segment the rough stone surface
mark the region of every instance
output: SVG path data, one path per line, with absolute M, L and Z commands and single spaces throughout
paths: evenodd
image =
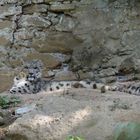
M 8 127 L 7 136 L 6 140 L 20 140 L 18 139 L 27 140 L 65 140 L 68 136 L 73 135 L 79 136 L 87 140 L 91 140 L 93 137 L 96 140 L 113 140 L 113 131 L 119 123 L 136 122 L 137 124 L 140 120 L 140 111 L 139 107 L 140 103 L 138 97 L 123 93 L 119 93 L 115 92 L 114 94 L 110 92 L 102 94 L 99 91 L 95 90 L 76 89 L 72 89 L 64 92 L 42 93 L 35 95 L 20 95 L 20 96 L 24 102 L 23 106 L 30 106 L 36 104 L 36 108 L 30 112 L 24 114 Z M 140 136 L 139 132 L 138 134 L 139 138 Z
M 0 93 L 5 91 L 6 89 L 7 91 L 12 84 L 13 82 L 13 77 L 14 73 L 10 72 L 12 73 L 6 72 L 1 72 L 0 70 L 0 78 L 1 76 L 0 80 L 1 78 L 0 83 Z
M 124 74 L 137 73 L 138 72 L 139 74 L 140 66 L 140 59 L 136 59 L 132 57 L 128 58 L 126 58 L 120 65 L 118 68 L 120 72 Z
M 70 17 L 68 17 L 64 15 L 62 16 L 61 16 L 59 21 L 57 25 L 55 27 L 56 30 L 59 31 L 65 32 L 69 32 L 73 31 L 76 26 L 76 20 Z
M 34 52 L 36 53 L 31 53 L 26 56 L 28 57 L 25 57 L 26 62 L 27 61 L 38 58 L 39 59 L 43 62 L 44 66 L 44 68 L 49 69 L 50 68 L 54 68 L 60 65 L 61 63 L 62 62 L 57 59 L 55 59 L 57 58 L 50 54 L 42 54 L 38 53 Z
M 31 46 L 37 50 L 38 52 L 43 53 L 60 53 L 64 54 L 62 53 L 70 54 L 72 53 L 74 48 L 79 47 L 80 43 L 81 45 L 80 41 L 75 38 L 72 33 L 64 33 L 53 32 L 49 33 L 37 34 L 37 35 L 32 41 L 32 42 Z
M 13 23 L 14 22 L 7 20 L 0 20 L 0 29 L 8 28 L 12 28 L 13 26 L 12 27 Z
M 4 47 L 9 46 L 10 46 L 10 45 L 13 41 L 13 35 L 12 37 L 13 34 L 11 30 L 6 28 L 7 29 L 4 29 L 0 30 L 0 45 L 2 46 L 6 46 Z
M 82 78 L 83 73 L 79 71 L 83 71 L 87 66 L 88 68 L 87 72 L 92 73 L 96 75 L 89 78 L 107 79 L 111 79 L 112 75 L 115 79 L 121 69 L 125 68 L 120 68 L 123 62 L 129 58 L 133 57 L 136 61 L 134 66 L 138 76 L 139 74 L 139 68 L 136 66 L 140 58 L 140 4 L 139 0 L 134 0 L 130 1 L 126 0 L 123 1 L 119 0 L 19 0 L 0 0 L 0 69 L 4 71 L 13 68 L 20 67 L 23 61 L 27 60 L 26 57 L 35 52 L 40 54 L 29 59 L 35 58 L 38 59 L 46 53 L 49 55 L 49 53 L 58 54 L 56 53 L 71 55 L 71 59 L 67 62 L 71 67 L 72 70 L 79 72 Z M 59 60 L 50 59 L 46 60 L 45 66 L 51 67 L 56 65 Z M 134 71 L 129 70 L 129 74 L 134 73 Z M 88 74 L 85 74 L 84 78 L 88 78 Z M 131 68 L 127 64 L 127 69 Z
M 51 7 L 50 5 L 50 10 L 56 12 L 60 12 L 74 10 L 75 9 L 75 5 L 73 4 L 69 4 L 65 3 L 67 4 L 55 3 L 54 4 L 52 3 Z
M 46 28 L 50 26 L 51 24 L 52 23 L 48 20 L 44 18 L 46 17 L 42 17 L 38 15 L 34 14 L 35 15 L 24 15 L 20 18 L 19 22 L 19 26 L 22 27 L 27 27 L 42 28 Z
M 23 8 L 23 13 L 26 14 L 40 13 L 45 13 L 49 10 L 48 9 L 49 6 L 45 4 L 41 4 L 37 5 L 36 4 L 34 5 L 30 5 Z
M 10 5 L 1 5 L 0 8 L 0 18 L 5 18 L 9 16 L 11 16 L 18 15 L 22 13 L 22 7 L 21 6 L 17 6 L 12 4 Z

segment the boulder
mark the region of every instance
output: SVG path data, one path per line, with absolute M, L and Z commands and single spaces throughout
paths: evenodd
M 38 4 L 32 4 L 34 5 L 29 5 L 23 8 L 23 13 L 26 14 L 40 13 L 45 13 L 49 10 L 48 9 L 49 6 L 45 4 L 40 4 L 36 5 Z
M 118 71 L 123 74 L 137 73 L 138 72 L 139 74 L 140 66 L 140 59 L 137 59 L 133 57 L 128 57 L 130 58 L 127 58 L 122 62 L 118 68 Z
M 42 61 L 44 65 L 44 69 L 56 68 L 57 66 L 61 65 L 61 61 L 60 61 L 57 59 L 55 59 L 57 58 L 52 55 L 48 54 L 44 54 L 33 52 L 35 53 L 31 53 L 27 55 L 24 59 L 25 61 L 29 61 L 37 58 L 38 59 Z
M 1 78 L 0 83 L 0 93 L 1 93 L 8 90 L 8 88 L 9 90 L 12 85 L 13 83 L 13 78 L 14 72 L 10 71 L 8 72 L 0 71 L 0 80 Z
M 29 47 L 31 46 L 27 46 L 26 43 L 27 40 L 31 40 L 34 36 L 35 31 L 36 32 L 35 28 L 34 30 L 23 28 L 19 29 L 14 33 L 14 43 L 17 45 L 23 45 Z
M 67 3 L 69 4 L 65 3 L 63 4 L 59 3 L 55 3 L 53 4 L 52 2 L 49 10 L 55 12 L 59 12 L 70 11 L 75 9 L 75 5 L 73 4 L 71 4 Z
M 100 78 L 112 76 L 113 76 L 117 75 L 115 74 L 118 73 L 116 69 L 110 68 L 106 68 L 108 69 L 104 69 L 100 70 L 100 73 L 98 75 Z
M 0 5 L 0 18 L 5 18 L 7 16 L 11 16 L 18 15 L 22 13 L 22 7 L 21 6 L 17 6 L 13 4 L 14 5 Z
M 36 14 L 32 15 L 22 15 L 22 16 L 19 21 L 19 26 L 22 27 L 26 27 L 27 29 L 27 27 L 42 28 L 48 28 L 51 24 L 51 22 L 49 20 L 42 16 L 40 16 Z
M 73 18 L 65 16 L 66 15 L 62 15 L 60 18 L 59 22 L 58 23 L 55 27 L 56 30 L 58 31 L 65 32 L 69 32 L 73 31 L 76 25 L 76 20 L 73 19 Z
M 6 28 L 14 28 L 14 24 L 13 21 L 5 20 L 0 20 L 0 30 Z
M 134 30 L 126 32 L 123 34 L 122 40 L 122 44 L 127 47 L 127 49 L 131 50 L 132 49 L 133 50 L 133 54 L 137 55 L 138 58 L 140 58 L 140 49 L 139 51 L 140 47 L 140 40 L 139 39 L 140 35 L 140 31 L 138 30 L 136 30 L 132 31 Z
M 3 46 L 10 46 L 13 41 L 13 34 L 11 29 L 4 29 L 0 30 L 0 45 Z
M 55 74 L 55 80 L 61 80 L 59 81 L 66 80 L 76 80 L 76 77 L 74 73 L 70 71 L 66 71 L 60 70 Z
M 99 140 L 134 140 L 139 139 L 140 134 L 139 127 L 140 116 L 138 108 L 140 104 L 138 97 L 127 94 L 118 93 L 116 94 L 112 92 L 106 94 L 106 93 L 102 94 L 96 90 L 88 90 L 83 88 L 81 89 L 72 89 L 61 92 L 57 92 L 41 93 L 34 95 L 27 95 L 21 96 L 25 101 L 26 106 L 28 102 L 31 106 L 32 103 L 36 105 L 36 108 L 25 114 L 24 114 L 17 119 L 9 126 L 8 125 L 8 130 L 6 134 L 8 140 L 64 140 L 70 136 L 78 136 L 87 140 L 94 140 L 91 138 L 98 138 Z M 120 122 L 120 126 L 114 134 L 113 132 L 119 122 Z M 110 136 L 115 136 L 114 139 Z M 136 123 L 130 123 L 134 121 Z
M 72 33 L 68 33 L 62 32 L 61 33 L 57 32 L 49 32 L 51 33 L 46 33 L 38 34 L 36 38 L 33 38 L 33 40 L 31 46 L 32 48 L 36 48 L 34 49 L 41 53 L 54 53 L 71 54 L 73 51 L 73 49 L 78 48 L 80 46 L 81 42 L 75 38 L 75 37 Z M 42 38 L 41 36 L 42 34 Z
M 0 46 L 10 46 L 11 42 L 10 40 L 2 36 L 0 38 Z
M 12 68 L 16 68 L 22 66 L 22 62 L 21 59 L 12 59 L 8 61 L 7 65 L 11 67 Z
M 34 52 L 41 53 L 55 53 L 68 54 L 72 55 L 72 61 L 69 61 L 71 65 L 76 65 L 81 67 L 79 68 L 87 67 L 93 71 L 97 70 L 102 76 L 100 77 L 105 78 L 102 74 L 106 73 L 106 77 L 112 77 L 112 71 L 111 75 L 107 74 L 108 69 L 113 68 L 115 72 L 125 68 L 121 68 L 125 59 L 128 59 L 133 56 L 136 59 L 140 59 L 140 28 L 139 24 L 140 8 L 140 4 L 139 0 L 128 1 L 128 0 L 121 1 L 121 0 L 60 0 L 0 0 L 0 53 L 0 57 L 1 63 L 3 67 L 12 67 L 14 68 L 21 64 L 17 60 L 27 56 L 28 54 Z M 134 68 L 131 70 L 123 71 L 130 74 L 135 72 L 135 70 L 138 75 L 139 69 L 136 63 L 140 64 L 136 60 Z M 59 62 L 58 58 L 54 59 Z

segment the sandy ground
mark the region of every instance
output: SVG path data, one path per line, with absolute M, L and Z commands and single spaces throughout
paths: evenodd
M 126 122 L 140 122 L 140 97 L 138 96 L 130 95 L 125 93 L 115 92 L 100 93 L 100 92 L 96 90 L 78 89 L 73 89 L 63 92 L 43 93 L 39 93 L 35 95 L 19 95 L 22 100 L 22 104 L 19 106 L 35 104 L 36 105 L 36 109 L 26 114 L 19 118 L 12 124 L 8 128 L 8 134 L 11 140 L 15 140 L 13 135 L 21 134 L 26 137 L 30 140 L 64 140 L 70 135 L 75 135 L 83 137 L 86 140 L 113 140 L 113 133 L 114 129 L 119 123 Z

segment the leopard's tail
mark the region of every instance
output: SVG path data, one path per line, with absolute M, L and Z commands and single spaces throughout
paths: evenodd
M 99 89 L 101 89 L 101 93 L 103 93 L 107 91 L 115 91 L 124 92 L 129 94 L 136 95 L 140 96 L 140 83 L 128 83 L 130 84 L 126 83 L 128 84 L 120 84 L 109 86 L 104 85 Z

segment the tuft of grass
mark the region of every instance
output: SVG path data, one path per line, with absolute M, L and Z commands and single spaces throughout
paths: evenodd
M 70 136 L 65 140 L 84 140 L 84 139 L 78 136 Z
M 13 96 L 13 97 L 4 96 L 0 96 L 0 105 L 2 109 L 6 109 L 10 107 L 14 107 L 18 104 L 21 103 L 21 99 L 18 97 Z

